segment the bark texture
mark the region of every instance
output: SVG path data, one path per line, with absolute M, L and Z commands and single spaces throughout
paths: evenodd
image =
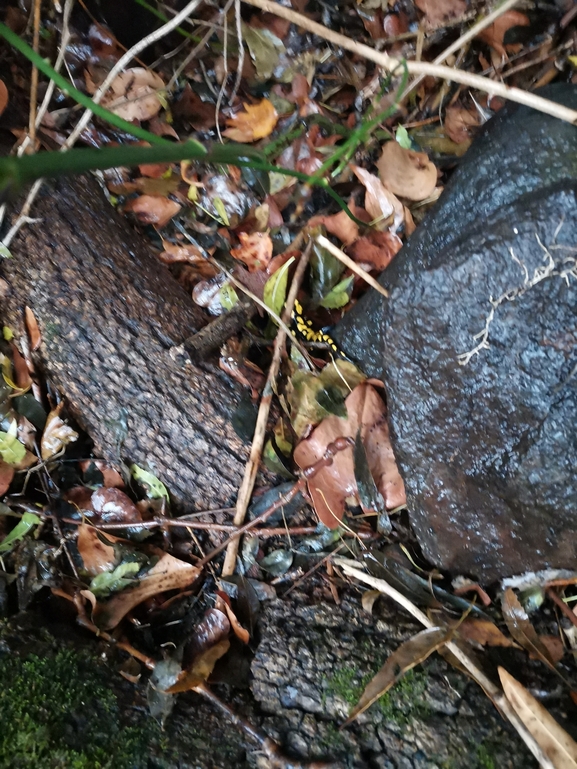
M 2 262 L 0 272 L 10 288 L 1 309 L 2 321 L 22 335 L 25 305 L 32 309 L 42 332 L 42 346 L 34 356 L 50 383 L 65 399 L 73 416 L 94 441 L 96 455 L 149 467 L 166 484 L 179 507 L 188 510 L 216 508 L 233 503 L 245 460 L 245 448 L 231 427 L 230 418 L 239 394 L 229 379 L 210 363 L 192 363 L 178 346 L 202 325 L 202 314 L 165 266 L 159 263 L 148 242 L 116 214 L 93 179 L 85 178 L 46 185 L 32 212 L 37 222 L 24 228 L 12 245 L 13 258 Z

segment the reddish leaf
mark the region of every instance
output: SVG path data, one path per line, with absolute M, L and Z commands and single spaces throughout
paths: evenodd
M 434 29 L 445 26 L 450 22 L 460 18 L 466 13 L 467 8 L 467 4 L 465 0 L 415 0 L 415 4 L 425 15 L 427 25 L 430 29 Z
M 149 195 L 139 195 L 141 196 L 127 202 L 124 207 L 125 211 L 133 212 L 142 224 L 152 224 L 160 228 L 166 225 L 181 209 L 181 205 L 165 197 L 160 197 Z
M 470 110 L 458 105 L 452 105 L 446 109 L 444 128 L 448 137 L 457 144 L 470 144 L 472 140 L 474 129 L 480 125 L 480 114 L 476 111 Z
M 100 521 L 104 522 L 133 523 L 142 521 L 142 517 L 139 510 L 128 496 L 121 490 L 115 487 L 107 488 L 103 487 L 95 491 L 92 495 L 91 502 L 93 510 L 98 513 Z
M 357 263 L 365 266 L 368 271 L 372 270 L 381 271 L 385 269 L 402 247 L 402 242 L 398 235 L 389 231 L 385 232 L 374 231 L 370 231 L 367 236 L 359 237 L 348 249 L 348 253 Z
M 333 215 L 315 216 L 308 222 L 308 226 L 312 228 L 322 224 L 325 227 L 328 233 L 335 235 L 347 247 L 359 238 L 359 230 L 358 226 L 343 210 Z
M 83 562 L 84 568 L 91 577 L 112 570 L 116 563 L 116 558 L 113 544 L 120 540 L 112 535 L 104 534 L 88 524 L 81 524 L 78 528 L 77 544 L 78 550 Z M 112 544 L 105 544 L 104 540 Z
M 507 31 L 512 28 L 518 26 L 529 26 L 529 18 L 524 14 L 515 10 L 509 10 L 500 16 L 493 24 L 486 28 L 479 34 L 479 38 L 485 42 L 497 52 L 501 57 L 507 57 L 507 50 L 513 52 L 515 46 L 505 46 L 504 41 L 504 37 Z
M 505 636 L 493 622 L 486 620 L 467 618 L 458 626 L 458 634 L 465 639 L 482 645 L 520 648 L 512 639 Z
M 0 78 L 0 116 L 5 109 L 7 105 L 9 100 L 9 96 L 7 88 L 3 80 Z
M 7 463 L 0 459 L 0 497 L 7 493 L 15 473 L 15 468 Z
M 391 509 L 405 503 L 404 484 L 399 474 L 392 450 L 383 402 L 374 388 L 366 383 L 357 386 L 345 401 L 348 419 L 330 415 L 315 429 L 309 438 L 299 443 L 294 452 L 294 459 L 301 469 L 312 465 L 324 456 L 328 445 L 340 437 L 355 437 L 360 428 L 370 470 L 379 491 L 384 498 L 387 508 Z M 346 499 L 357 495 L 352 448 L 337 453 L 330 465 L 321 469 L 307 484 L 319 519 L 330 528 L 337 528 L 344 513 Z
M 30 307 L 26 306 L 25 309 L 25 320 L 30 343 L 30 349 L 35 352 L 39 347 L 41 343 L 41 335 L 38 324 L 33 312 Z

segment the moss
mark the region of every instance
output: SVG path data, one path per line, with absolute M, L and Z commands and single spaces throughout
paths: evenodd
M 123 725 L 117 696 L 106 686 L 106 675 L 86 657 L 71 651 L 62 651 L 44 658 L 33 655 L 26 658 L 11 657 L 0 660 L 0 765 L 6 769 L 16 769 L 39 765 L 46 769 L 138 769 L 152 766 L 149 760 L 150 752 L 162 747 L 159 727 L 149 718 L 143 718 L 143 726 Z
M 478 769 L 496 769 L 496 764 L 494 759 L 491 754 L 492 753 L 484 741 L 476 747 L 475 756 L 477 763 Z
M 387 720 L 399 724 L 405 724 L 412 718 L 425 718 L 430 714 L 431 710 L 424 698 L 428 676 L 426 672 L 411 670 L 390 690 L 379 699 L 372 707 L 379 707 Z M 356 670 L 349 668 L 341 668 L 336 671 L 327 682 L 323 698 L 323 705 L 328 696 L 337 696 L 351 707 L 357 703 L 365 687 L 375 674 L 368 674 L 361 678 Z

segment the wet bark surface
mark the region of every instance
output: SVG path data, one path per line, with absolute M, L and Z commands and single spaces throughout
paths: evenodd
M 471 574 L 484 581 L 549 566 L 575 568 L 577 563 L 575 511 L 577 454 L 573 427 L 577 413 L 577 213 L 577 135 L 575 127 L 523 107 L 508 105 L 487 126 L 468 152 L 440 200 L 379 279 L 391 294 L 388 301 L 368 293 L 335 330 L 335 339 L 370 372 L 385 378 L 393 448 L 405 483 L 412 525 L 428 560 L 449 571 Z M 577 89 L 569 84 L 543 88 L 543 95 L 571 106 L 577 105 Z
M 46 184 L 33 210 L 35 222 L 23 228 L 11 247 L 13 258 L 1 261 L 0 274 L 8 283 L 8 295 L 1 305 L 2 322 L 15 330 L 17 337 L 23 337 L 24 306 L 31 307 L 42 332 L 42 345 L 34 358 L 52 386 L 63 397 L 76 421 L 94 439 L 95 455 L 147 467 L 163 480 L 179 507 L 188 510 L 216 508 L 233 504 L 246 458 L 246 449 L 232 429 L 230 418 L 240 395 L 231 380 L 210 363 L 192 363 L 179 345 L 203 324 L 202 314 L 165 266 L 158 262 L 149 243 L 112 209 L 93 178 Z

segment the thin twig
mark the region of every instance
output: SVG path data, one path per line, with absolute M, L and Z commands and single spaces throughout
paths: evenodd
M 529 749 L 539 762 L 542 769 L 555 769 L 554 765 L 544 753 L 524 724 L 515 712 L 501 689 L 494 684 L 478 666 L 476 662 L 454 641 L 450 641 L 445 644 L 445 648 L 454 655 L 467 671 L 472 678 L 482 687 L 495 705 L 514 727 Z M 340 558 L 335 558 L 334 563 L 342 568 L 346 574 L 353 576 L 362 582 L 370 585 L 394 600 L 427 628 L 433 627 L 434 623 L 414 604 L 407 598 L 384 580 L 372 576 L 357 568 L 357 563 L 348 559 Z
M 320 235 L 315 239 L 319 245 L 327 250 L 361 278 L 368 284 L 382 295 L 388 299 L 390 293 L 374 278 L 356 263 L 347 255 L 324 236 Z
M 38 87 L 38 68 L 33 64 L 31 76 L 29 116 L 29 129 L 28 133 L 32 142 L 34 142 L 36 133 L 37 97 Z M 37 54 L 39 50 L 39 37 L 41 13 L 41 0 L 34 0 L 33 27 L 33 40 L 32 47 Z
M 280 326 L 275 339 L 272 359 L 260 404 L 249 460 L 247 464 L 237 499 L 236 513 L 233 521 L 236 526 L 242 525 L 246 514 L 252 493 L 265 440 L 266 428 L 274 390 L 274 386 L 280 367 L 281 359 L 287 336 L 285 329 Z M 283 323 L 287 324 L 290 320 L 295 300 L 307 266 L 312 248 L 312 240 L 308 245 L 299 259 L 287 298 L 282 316 Z M 239 544 L 239 539 L 235 538 L 228 546 L 222 572 L 223 576 L 231 575 L 234 571 Z
M 418 75 L 423 74 L 459 83 L 502 98 L 521 104 L 570 123 L 577 123 L 577 111 L 529 92 L 446 66 L 425 62 L 406 61 L 408 73 Z M 270 0 L 243 0 L 248 4 L 274 14 L 291 22 L 324 39 L 361 57 L 374 62 L 388 71 L 394 72 L 404 66 L 402 61 L 349 38 L 339 33 L 335 32 L 303 15 Z

